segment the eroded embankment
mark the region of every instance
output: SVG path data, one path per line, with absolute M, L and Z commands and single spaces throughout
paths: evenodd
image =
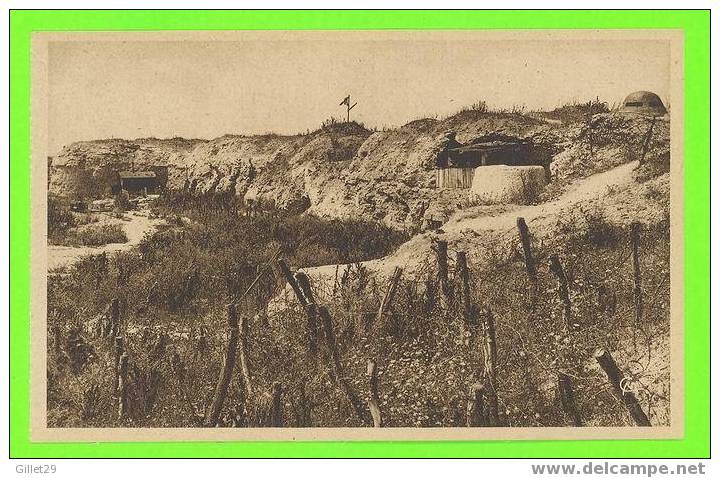
M 398 248 L 396 252 L 384 258 L 363 262 L 365 267 L 383 276 L 388 276 L 395 267 L 401 267 L 410 275 L 432 259 L 432 241 L 440 239 L 448 242 L 450 250 L 466 250 L 469 258 L 477 264 L 482 264 L 493 251 L 507 243 L 516 233 L 516 222 L 518 217 L 525 218 L 535 239 L 540 240 L 552 231 L 560 219 L 567 218 L 582 208 L 600 208 L 609 220 L 620 225 L 628 224 L 632 221 L 655 223 L 662 219 L 662 213 L 644 191 L 653 185 L 637 185 L 632 173 L 638 166 L 638 162 L 630 162 L 577 181 L 571 188 L 555 200 L 540 204 L 499 208 L 474 207 L 458 212 L 438 231 L 419 234 Z M 336 264 L 303 269 L 314 281 L 321 282 L 334 279 L 336 271 Z M 656 182 L 664 182 L 667 178 L 662 176 Z

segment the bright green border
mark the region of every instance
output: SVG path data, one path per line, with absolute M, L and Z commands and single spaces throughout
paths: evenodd
M 710 457 L 709 323 L 710 233 L 709 224 L 710 190 L 709 186 L 710 110 L 710 15 L 708 11 L 293 11 L 20 11 L 10 12 L 10 43 L 11 101 L 10 228 L 11 310 L 10 333 L 11 457 L 397 457 Z M 29 438 L 29 327 L 30 181 L 29 148 L 30 34 L 34 31 L 293 29 L 508 29 L 586 28 L 587 29 L 669 28 L 685 30 L 685 194 L 686 400 L 686 437 L 681 440 L 648 440 L 484 442 L 404 442 L 156 443 L 30 443 Z

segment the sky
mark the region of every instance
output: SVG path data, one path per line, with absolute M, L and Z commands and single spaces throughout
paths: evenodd
M 322 121 L 332 116 L 344 118 L 344 109 L 339 104 L 348 93 L 357 104 L 350 116 L 370 127 L 394 127 L 422 117 L 443 117 L 483 99 L 492 107 L 523 105 L 528 109 L 547 109 L 572 100 L 584 101 L 597 97 L 610 103 L 619 102 L 631 91 L 651 90 L 665 100 L 670 92 L 669 42 L 660 40 L 516 40 L 428 35 L 382 37 L 371 33 L 346 35 L 342 32 L 328 32 L 310 37 L 249 36 L 241 40 L 187 41 L 53 41 L 48 44 L 48 133 L 50 154 L 55 154 L 65 145 L 78 140 L 151 137 L 213 138 L 227 134 L 294 134 L 318 128 Z

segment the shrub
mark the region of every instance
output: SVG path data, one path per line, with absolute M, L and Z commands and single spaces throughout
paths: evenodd
M 476 111 L 483 113 L 487 113 L 489 110 L 489 108 L 485 100 L 478 100 L 478 101 L 472 104 L 470 108 L 471 110 Z
M 553 109 L 554 110 L 538 113 L 549 119 L 558 120 L 564 123 L 572 123 L 584 121 L 590 116 L 601 113 L 606 113 L 610 111 L 607 103 L 596 99 L 585 102 L 571 101 Z
M 607 217 L 603 210 L 598 207 L 592 207 L 590 208 L 581 208 L 575 213 L 568 213 L 562 219 L 558 221 L 556 228 L 556 233 L 564 242 L 572 247 L 577 247 L 580 245 L 589 245 L 599 248 L 607 248 L 614 247 L 625 235 L 625 231 L 619 226 L 611 222 Z
M 73 245 L 94 246 L 100 246 L 111 243 L 126 243 L 128 239 L 120 224 L 99 224 L 95 223 L 77 230 L 69 240 Z
M 123 190 L 115 196 L 114 200 L 114 204 L 115 210 L 119 212 L 123 212 L 132 209 L 132 204 L 129 199 L 128 192 Z
M 582 211 L 586 225 L 586 239 L 590 244 L 600 248 L 604 248 L 615 246 L 622 236 L 623 232 L 621 228 L 609 221 L 601 210 L 597 209 L 591 209 Z

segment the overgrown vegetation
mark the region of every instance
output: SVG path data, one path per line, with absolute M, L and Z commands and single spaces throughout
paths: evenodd
M 407 427 L 472 426 L 622 426 L 634 424 L 621 397 L 617 396 L 593 354 L 599 349 L 610 351 L 625 374 L 621 390 L 634 393 L 652 425 L 669 425 L 670 252 L 669 221 L 639 230 L 639 254 L 634 256 L 631 230 L 616 224 L 600 209 L 582 207 L 561 216 L 553 231 L 531 239 L 532 260 L 528 260 L 515 231 L 489 232 L 480 251 L 470 251 L 468 275 L 455 249 L 427 261 L 415 271 L 398 271 L 397 281 L 360 263 L 389 254 L 408 237 L 383 226 L 360 220 L 328 220 L 296 213 L 308 207 L 279 209 L 261 200 L 248 205 L 233 191 L 219 192 L 212 188 L 212 194 L 167 191 L 153 205 L 152 216 L 166 218 L 168 225 L 144 239 L 136 249 L 111 255 L 89 256 L 64 269 L 52 272 L 48 280 L 48 426 L 127 427 L 371 426 L 378 423 L 369 403 L 377 405 L 383 426 Z M 560 185 L 639 157 L 650 124 L 610 114 L 588 115 L 607 111 L 607 104 L 565 104 L 546 117 L 574 124 L 573 144 L 555 164 L 563 174 L 553 182 Z M 634 176 L 650 196 L 668 197 L 659 178 L 670 168 L 668 124 L 658 123 Z M 547 127 L 521 105 L 496 112 L 480 101 L 457 114 L 448 126 L 476 121 L 489 113 Z M 48 207 L 49 235 L 65 240 L 87 215 L 72 214 L 64 204 L 53 204 Z M 351 134 L 364 126 L 330 120 L 321 126 L 324 132 Z M 263 166 L 277 177 L 288 170 L 287 157 L 279 157 Z M 436 121 L 424 120 L 405 125 L 422 132 L 434 131 Z M 573 388 L 575 413 L 569 413 L 561 382 Z M 311 277 L 297 269 L 338 263 Z M 524 187 L 524 202 L 536 203 L 539 192 Z M 222 369 L 233 364 L 224 386 Z M 378 375 L 367 376 L 370 361 Z
M 103 223 L 101 224 L 92 224 L 78 229 L 66 238 L 66 244 L 71 245 L 90 246 L 94 247 L 112 243 L 126 243 L 128 239 L 120 224 L 111 224 Z
M 596 98 L 596 99 L 585 102 L 581 102 L 576 100 L 565 103 L 548 111 L 538 111 L 531 113 L 537 116 L 550 120 L 556 121 L 564 124 L 568 124 L 584 122 L 594 115 L 601 113 L 608 113 L 610 109 L 607 103 L 603 102 Z
M 485 380 L 487 356 L 484 350 L 489 316 L 494 319 L 497 338 L 497 385 L 499 426 L 563 426 L 571 423 L 557 396 L 558 372 L 570 376 L 582 423 L 593 426 L 629 425 L 628 414 L 592 358 L 597 346 L 612 351 L 628 376 L 626 386 L 636 393 L 653 424 L 668 424 L 669 376 L 666 343 L 669 331 L 669 240 L 667 223 L 642 232 L 640 263 L 645 306 L 639 323 L 635 318 L 629 231 L 609 224 L 602 214 L 592 210 L 558 224 L 552 240 L 532 241 L 537 279 L 529 277 L 516 236 L 496 241 L 483 260 L 471 269 L 466 307 L 462 269 L 450 250 L 447 282 L 433 260 L 415 275 L 401 275 L 389 306 L 386 298 L 391 282 L 358 264 L 338 267 L 327 282 L 314 281 L 303 295 L 313 306 L 301 305 L 276 260 L 281 257 L 295 266 L 357 258 L 395 242 L 376 244 L 378 229 L 361 241 L 360 223 L 325 223 L 314 218 L 248 218 L 222 209 L 203 217 L 202 210 L 189 209 L 190 225 L 171 227 L 146 239 L 136 252 L 87 258 L 49 280 L 48 401 L 50 426 L 206 426 L 225 355 L 228 303 L 232 302 L 247 325 L 238 349 L 244 356 L 233 373 L 219 417 L 220 426 L 272 426 L 279 418 L 283 426 L 371 426 L 369 415 L 362 411 L 371 395 L 366 369 L 369 358 L 378 363 L 378 402 L 384 426 L 466 426 L 469 388 Z M 114 336 L 121 335 L 129 364 L 123 393 L 125 410 L 119 417 Z M 570 325 L 567 329 L 556 276 L 546 265 L 558 253 L 569 285 Z M 116 330 L 108 334 L 113 298 L 118 298 Z
M 71 246 L 89 246 L 94 247 L 112 243 L 126 243 L 128 239 L 120 224 L 100 223 L 97 215 L 86 213 L 72 213 L 69 202 L 50 196 L 48 200 L 48 244 Z

